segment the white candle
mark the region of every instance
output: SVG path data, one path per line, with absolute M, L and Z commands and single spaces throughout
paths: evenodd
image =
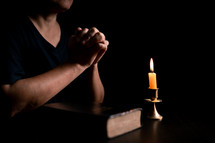
M 157 84 L 156 73 L 154 73 L 154 65 L 152 57 L 150 60 L 150 71 L 152 71 L 148 73 L 149 81 L 149 89 L 157 89 Z

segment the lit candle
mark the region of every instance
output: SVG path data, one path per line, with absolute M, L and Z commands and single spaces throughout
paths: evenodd
M 156 73 L 154 73 L 154 65 L 152 57 L 150 60 L 150 71 L 152 71 L 148 73 L 149 81 L 149 89 L 157 89 L 157 84 Z

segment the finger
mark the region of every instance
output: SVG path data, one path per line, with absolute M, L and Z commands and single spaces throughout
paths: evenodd
M 84 28 L 79 34 L 78 36 L 83 37 L 83 35 L 84 35 L 90 30 L 88 28 Z
M 86 43 L 86 41 L 87 41 L 92 37 L 98 32 L 100 31 L 95 27 L 93 27 L 90 29 L 89 30 L 82 38 L 83 42 Z
M 105 40 L 105 45 L 109 46 L 107 45 L 109 45 L 109 41 L 107 40 Z
M 82 39 L 83 35 L 85 35 L 88 31 L 89 29 L 88 28 L 84 28 L 83 30 L 78 31 L 77 36 L 76 34 L 77 38 L 77 42 L 80 42 Z
M 98 43 L 102 43 L 105 44 L 105 37 L 103 33 L 99 32 L 97 32 L 92 38 L 85 42 L 87 43 L 85 45 L 88 47 L 90 47 Z
M 75 30 L 75 33 L 73 34 L 78 35 L 79 33 L 82 29 L 83 28 L 79 27 Z
M 100 49 L 98 53 L 96 58 L 93 63 L 94 64 L 98 63 L 103 56 L 107 50 L 107 45 L 100 43 L 97 45 Z

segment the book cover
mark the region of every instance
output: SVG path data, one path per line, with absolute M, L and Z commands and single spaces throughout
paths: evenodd
M 50 104 L 46 104 L 42 107 L 45 109 L 46 115 L 47 115 L 53 119 L 57 120 L 63 126 L 68 126 L 66 127 L 71 129 L 69 131 L 73 130 L 74 133 L 74 129 L 77 135 L 80 133 L 85 135 L 87 134 L 90 136 L 94 136 L 92 135 L 108 138 L 110 139 L 130 132 L 137 129 L 142 127 L 141 120 L 142 112 L 142 108 L 125 106 L 110 106 L 99 104 L 88 104 L 62 103 L 48 103 Z M 62 124 L 62 120 L 65 123 L 67 124 Z

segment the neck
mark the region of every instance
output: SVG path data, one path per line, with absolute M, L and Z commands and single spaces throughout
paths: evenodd
M 59 23 L 57 21 L 57 14 L 50 14 L 48 15 L 41 15 L 29 16 L 30 19 L 36 28 L 39 32 L 44 38 L 45 39 L 51 44 L 55 47 L 57 47 L 58 42 L 59 44 L 61 32 Z
M 57 14 L 50 14 L 48 15 L 39 15 L 29 16 L 30 20 L 36 25 L 37 25 L 37 27 L 41 29 L 49 27 L 52 27 L 56 25 L 57 21 Z

